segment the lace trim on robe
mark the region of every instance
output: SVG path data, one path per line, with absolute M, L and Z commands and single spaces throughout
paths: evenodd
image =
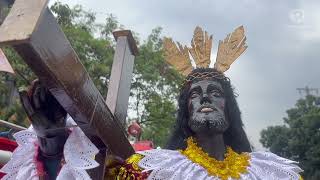
M 62 167 L 57 177 L 57 180 L 86 180 L 91 179 L 85 170 L 97 167 L 99 164 L 94 160 L 95 156 L 99 151 L 95 145 L 88 139 L 79 127 L 70 128 L 71 132 L 65 144 L 63 154 L 64 152 L 64 159 L 65 163 Z M 36 159 L 38 139 L 36 134 L 32 126 L 26 130 L 20 131 L 13 135 L 19 145 L 15 151 L 14 151 L 10 161 L 0 170 L 6 174 L 1 180 L 39 180 L 39 176 L 42 173 L 37 171 L 37 163 Z M 76 125 L 76 124 L 71 117 L 68 117 L 67 122 L 67 126 Z
M 187 157 L 183 155 L 178 151 L 158 149 L 153 149 L 155 150 L 151 150 L 140 152 L 138 153 L 144 156 L 138 164 L 140 168 L 144 169 L 144 171 L 151 172 L 148 179 L 153 180 L 171 180 L 175 179 L 192 180 L 217 180 L 220 178 L 216 177 L 210 176 L 204 168 L 188 159 Z M 240 180 L 271 180 L 283 179 L 298 180 L 301 178 L 299 174 L 303 170 L 297 166 L 297 162 L 286 159 L 269 152 L 252 152 L 254 153 L 249 153 L 250 157 L 250 164 L 247 169 L 249 171 L 240 175 Z

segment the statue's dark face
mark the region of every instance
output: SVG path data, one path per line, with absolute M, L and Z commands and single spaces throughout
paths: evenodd
M 203 80 L 192 84 L 189 93 L 188 103 L 189 117 L 188 124 L 192 131 L 196 133 L 222 133 L 228 128 L 229 124 L 225 116 L 224 110 L 225 106 L 225 101 L 224 92 L 220 83 L 212 80 Z

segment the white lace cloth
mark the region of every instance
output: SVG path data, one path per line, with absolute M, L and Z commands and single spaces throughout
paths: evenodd
M 95 145 L 88 139 L 79 127 L 73 127 L 75 128 L 70 128 L 71 132 L 65 144 L 64 149 L 64 157 L 66 164 L 64 164 L 59 173 L 56 180 L 87 180 L 91 179 L 85 170 L 88 169 L 94 168 L 99 165 L 94 159 L 95 156 L 99 151 Z M 7 174 L 1 180 L 38 180 L 39 178 L 36 165 L 37 147 L 38 140 L 35 132 L 31 126 L 26 130 L 21 131 L 13 135 L 18 144 L 18 147 L 13 153 L 11 160 L 0 170 L 3 172 Z M 67 120 L 67 126 L 76 125 L 72 118 L 69 116 Z
M 144 158 L 139 162 L 139 166 L 145 170 L 143 171 L 150 171 L 151 169 L 151 174 L 149 175 L 148 180 L 217 180 L 220 178 L 216 177 L 210 176 L 204 168 L 188 159 L 187 157 L 183 155 L 178 151 L 158 149 L 154 150 L 144 151 L 137 153 L 144 155 Z M 249 173 L 241 174 L 240 180 L 298 180 L 300 176 L 299 173 L 303 171 L 296 164 L 297 162 L 286 159 L 269 152 L 254 152 L 250 154 L 250 165 L 247 169 Z M 227 179 L 232 180 L 232 178 Z

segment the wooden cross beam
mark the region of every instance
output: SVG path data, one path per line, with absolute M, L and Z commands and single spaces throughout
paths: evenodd
M 111 112 L 106 104 L 104 99 L 96 87 L 67 39 L 47 6 L 48 0 L 30 0 L 27 2 L 24 0 L 16 0 L 10 12 L 0 28 L 0 45 L 11 45 L 20 55 L 39 78 L 47 86 L 50 91 L 73 118 L 86 134 L 95 144 L 98 148 L 103 149 L 106 145 L 110 153 L 125 159 L 135 152 L 127 139 L 119 121 L 116 112 L 124 112 L 124 110 L 118 110 L 117 107 L 124 107 L 124 99 L 120 97 L 122 91 L 129 92 L 129 90 L 121 90 L 129 86 L 125 84 L 131 81 L 121 72 L 118 76 L 122 77 L 118 83 L 111 78 L 111 82 L 109 90 L 114 91 L 115 97 L 108 101 L 109 106 L 114 105 Z M 133 60 L 133 56 L 137 54 L 137 48 L 129 30 L 114 34 L 119 43 L 125 45 L 123 50 L 119 49 L 117 44 L 118 52 L 122 66 L 118 66 L 129 72 L 133 65 L 123 66 L 125 60 Z M 119 51 L 126 54 L 121 56 Z M 117 66 L 113 65 L 113 71 Z M 99 158 L 104 160 L 103 156 Z M 113 79 L 120 79 L 116 77 Z
M 113 34 L 117 42 L 113 63 L 112 68 L 108 90 L 108 93 L 106 101 L 107 105 L 110 109 L 111 113 L 117 118 L 120 123 L 122 128 L 125 127 L 125 122 L 127 113 L 128 101 L 130 93 L 130 88 L 132 76 L 132 72 L 134 63 L 134 57 L 138 52 L 137 47 L 130 31 L 126 30 L 113 32 Z M 96 160 L 101 164 L 106 163 L 106 154 L 111 155 L 113 153 L 101 146 L 99 154 L 96 155 Z M 89 172 L 91 177 L 96 177 L 92 179 L 99 179 L 104 176 L 105 169 L 103 165 Z
M 106 102 L 111 111 L 117 118 L 124 128 L 127 113 L 128 101 L 130 93 L 130 88 L 134 63 L 134 57 L 138 52 L 137 47 L 130 31 L 117 31 L 113 33 L 113 34 L 117 42 L 116 49 L 113 62 L 110 79 Z

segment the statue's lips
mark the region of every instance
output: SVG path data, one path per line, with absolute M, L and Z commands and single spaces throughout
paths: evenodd
M 200 111 L 200 112 L 205 113 L 212 112 L 215 110 L 213 108 L 207 107 L 203 107 L 205 108 L 201 108 Z

